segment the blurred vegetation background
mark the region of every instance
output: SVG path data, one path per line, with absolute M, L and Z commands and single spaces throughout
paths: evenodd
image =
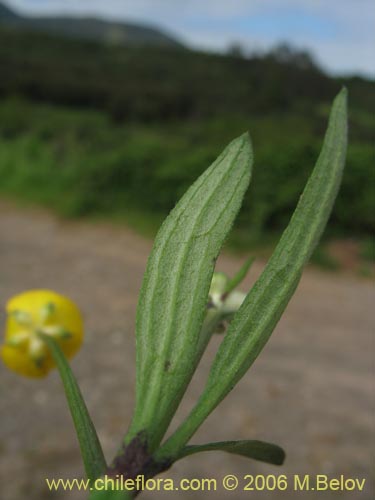
M 310 54 L 282 44 L 267 54 L 244 56 L 239 47 L 233 46 L 226 56 L 189 50 L 177 43 L 127 44 L 102 42 L 71 36 L 63 36 L 25 27 L 19 29 L 8 23 L 0 23 L 0 193 L 5 196 L 49 206 L 64 216 L 104 216 L 127 222 L 151 234 L 190 184 L 217 156 L 229 141 L 246 130 L 250 130 L 255 152 L 255 165 L 253 179 L 229 244 L 235 249 L 246 251 L 271 244 L 284 228 L 320 151 L 332 99 L 344 84 L 348 87 L 350 103 L 350 140 L 346 172 L 325 240 L 355 240 L 357 254 L 366 261 L 372 257 L 373 249 L 370 237 L 374 227 L 375 200 L 374 191 L 375 82 L 358 77 L 332 78 L 323 73 Z M 326 267 L 336 268 L 339 264 L 322 246 L 316 254 L 315 260 Z

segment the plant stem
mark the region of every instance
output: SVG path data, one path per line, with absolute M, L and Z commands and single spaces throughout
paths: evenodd
M 86 473 L 88 479 L 94 480 L 106 472 L 107 466 L 101 446 L 94 426 L 77 382 L 66 358 L 56 341 L 50 336 L 39 333 L 40 338 L 46 343 L 54 359 L 60 374 L 68 404 L 76 431 L 77 436 Z
M 155 452 L 154 457 L 155 461 L 161 461 L 167 458 L 173 458 L 178 456 L 181 451 L 205 420 L 212 410 L 211 404 L 207 404 L 206 398 L 201 398 L 186 419 L 177 429 L 167 441 Z

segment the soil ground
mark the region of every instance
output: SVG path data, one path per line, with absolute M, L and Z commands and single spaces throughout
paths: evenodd
M 216 440 L 255 438 L 278 443 L 288 452 L 285 466 L 276 467 L 221 453 L 206 453 L 182 460 L 162 476 L 178 481 L 183 478 L 217 478 L 217 492 L 144 493 L 141 498 L 148 499 L 172 498 L 178 500 L 194 498 L 275 499 L 303 498 L 369 500 L 374 498 L 374 322 L 375 292 L 371 282 L 354 276 L 321 272 L 308 268 L 294 297 L 268 344 L 249 372 L 216 410 L 193 439 L 195 443 Z M 50 288 L 68 295 L 79 304 L 86 318 L 86 337 L 84 347 L 72 363 L 107 456 L 112 457 L 131 417 L 134 396 L 135 366 L 134 320 L 138 291 L 152 243 L 128 229 L 105 224 L 62 221 L 42 211 L 21 209 L 0 204 L 0 301 L 3 305 L 10 296 L 31 288 Z M 49 492 L 44 479 L 81 477 L 83 472 L 76 441 L 57 372 L 40 381 L 19 378 L 0 365 L 0 498 L 5 500 L 86 499 L 84 492 Z M 333 477 L 366 479 L 364 491 L 323 491 L 293 492 L 293 477 L 297 475 L 311 474 L 312 486 L 317 473 Z M 213 339 L 177 416 L 177 422 L 187 412 L 199 395 L 220 337 Z M 246 474 L 286 475 L 289 483 L 286 491 L 243 491 Z M 225 255 L 219 260 L 218 268 L 232 274 L 241 263 L 238 258 Z M 221 485 L 222 478 L 229 474 L 237 475 L 240 485 L 235 492 L 226 492 Z M 256 263 L 243 287 L 245 291 L 261 271 L 264 263 Z

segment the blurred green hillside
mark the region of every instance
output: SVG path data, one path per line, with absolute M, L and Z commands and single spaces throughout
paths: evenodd
M 91 17 L 44 16 L 40 17 L 24 15 L 0 1 L 0 25 L 8 27 L 17 32 L 31 31 L 63 36 L 69 38 L 74 38 L 98 41 L 114 45 L 151 45 L 165 47 L 175 47 L 182 46 L 178 40 L 159 29 L 137 23 L 127 23 L 112 21 Z
M 333 79 L 323 73 L 308 54 L 283 46 L 264 56 L 254 56 L 246 59 L 235 53 L 226 56 L 201 53 L 178 48 L 124 47 L 107 46 L 86 41 L 64 39 L 44 34 L 24 33 L 4 27 L 0 29 L 0 190 L 3 194 L 44 204 L 70 216 L 105 215 L 129 219 L 139 213 L 157 221 L 167 213 L 192 181 L 211 163 L 229 141 L 246 130 L 250 130 L 255 150 L 255 169 L 251 186 L 236 225 L 235 243 L 245 247 L 255 242 L 267 241 L 284 228 L 320 150 L 332 99 L 344 83 L 349 88 L 350 110 L 350 141 L 346 173 L 329 228 L 330 236 L 366 238 L 374 228 L 374 179 L 375 91 L 374 82 L 359 78 Z

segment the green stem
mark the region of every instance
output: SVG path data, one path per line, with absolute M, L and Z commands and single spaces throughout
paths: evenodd
M 203 354 L 216 328 L 225 317 L 220 310 L 214 309 L 209 309 L 207 312 L 206 317 L 203 323 L 200 334 L 197 346 L 197 351 L 198 353 L 197 358 L 196 365 L 198 365 Z
M 177 429 L 172 435 L 155 453 L 154 458 L 157 461 L 161 461 L 166 458 L 177 456 L 206 419 L 212 410 L 211 404 L 207 404 L 206 398 L 202 397 L 193 409 L 187 418 Z
M 101 446 L 95 428 L 91 419 L 79 387 L 68 362 L 59 346 L 55 340 L 46 334 L 39 333 L 40 338 L 46 343 L 54 359 L 60 374 L 68 404 L 75 428 L 87 477 L 91 480 L 94 480 L 106 472 L 107 466 Z

